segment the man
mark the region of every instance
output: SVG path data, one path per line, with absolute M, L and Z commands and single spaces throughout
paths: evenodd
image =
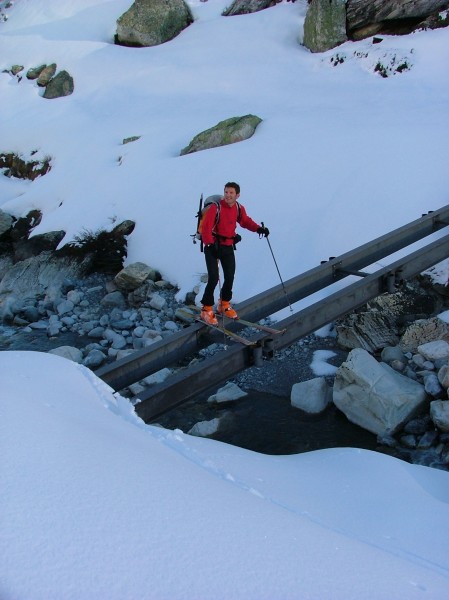
M 203 244 L 208 275 L 208 281 L 201 301 L 202 303 L 201 319 L 209 324 L 217 326 L 218 322 L 213 310 L 214 300 L 214 292 L 219 280 L 219 263 L 221 263 L 224 277 L 217 312 L 235 320 L 238 316 L 231 305 L 232 291 L 235 272 L 235 262 L 234 247 L 240 236 L 236 236 L 236 227 L 237 221 L 241 227 L 266 237 L 270 234 L 268 229 L 259 225 L 248 216 L 244 207 L 237 202 L 240 195 L 240 186 L 234 182 L 227 182 L 224 188 L 224 195 L 220 202 L 219 217 L 217 223 L 217 207 L 214 203 L 209 207 L 202 222 L 201 235 Z

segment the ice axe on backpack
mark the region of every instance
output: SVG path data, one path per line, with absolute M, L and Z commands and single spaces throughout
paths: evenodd
M 267 241 L 272 257 L 278 273 L 282 286 L 284 292 L 291 312 L 293 312 L 293 309 L 290 302 L 284 283 L 278 267 L 277 262 L 274 255 L 268 235 L 264 236 Z M 262 229 L 266 227 L 265 226 L 263 222 L 261 222 Z
M 193 244 L 197 244 L 197 240 L 200 240 L 201 247 L 200 249 L 202 253 L 203 251 L 203 243 L 201 237 L 199 233 L 200 225 L 202 219 L 203 203 L 203 194 L 201 194 L 199 204 L 199 208 L 197 214 L 195 215 L 197 219 L 197 223 L 196 232 L 193 234 L 191 234 Z

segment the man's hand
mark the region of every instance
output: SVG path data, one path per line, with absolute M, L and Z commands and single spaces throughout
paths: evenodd
M 257 232 L 261 238 L 263 235 L 264 237 L 268 237 L 269 233 L 269 229 L 266 227 L 259 227 L 257 230 Z

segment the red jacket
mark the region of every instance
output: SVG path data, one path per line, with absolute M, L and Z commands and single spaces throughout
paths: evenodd
M 229 246 L 233 244 L 233 239 L 236 234 L 236 227 L 238 216 L 238 208 L 236 203 L 230 208 L 223 198 L 220 203 L 220 214 L 219 221 L 215 229 L 215 223 L 217 208 L 215 204 L 212 204 L 206 213 L 202 222 L 201 233 L 204 245 L 214 244 L 217 236 L 220 244 Z M 243 205 L 240 204 L 240 218 L 238 222 L 240 226 L 255 233 L 260 226 L 248 216 Z

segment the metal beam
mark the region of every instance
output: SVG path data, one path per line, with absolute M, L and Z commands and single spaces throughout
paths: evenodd
M 393 231 L 340 256 L 331 259 L 312 269 L 285 282 L 284 286 L 278 285 L 238 304 L 240 317 L 256 321 L 271 315 L 288 306 L 289 302 L 294 303 L 347 277 L 349 273 L 354 273 L 433 233 L 446 226 L 449 221 L 449 204 Z M 113 388 L 119 390 L 163 368 L 177 363 L 186 356 L 197 351 L 200 346 L 198 336 L 206 330 L 201 324 L 195 324 L 176 333 L 165 339 L 115 362 L 104 366 L 95 373 Z M 230 323 L 229 328 L 236 330 L 241 326 Z M 211 339 L 219 340 L 217 336 L 210 335 Z
M 449 234 L 423 248 L 352 284 L 287 318 L 277 323 L 278 328 L 287 330 L 283 335 L 274 337 L 264 334 L 258 334 L 249 338 L 262 346 L 269 341 L 274 350 L 290 346 L 294 342 L 342 316 L 358 308 L 386 291 L 390 279 L 400 282 L 418 274 L 449 256 Z M 150 421 L 160 414 L 217 385 L 250 365 L 252 361 L 251 350 L 247 347 L 236 344 L 229 347 L 224 354 L 219 353 L 208 359 L 167 379 L 164 383 L 148 388 L 139 395 L 141 402 L 136 405 L 136 411 L 145 421 Z

